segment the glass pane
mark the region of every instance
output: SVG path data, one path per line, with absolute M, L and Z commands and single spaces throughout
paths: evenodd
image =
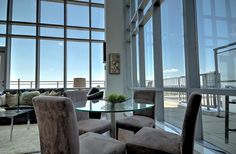
M 89 87 L 89 43 L 87 42 L 74 42 L 68 41 L 67 44 L 67 86 L 68 88 L 72 88 L 73 86 L 73 79 L 76 78 L 86 78 L 86 87 Z
M 153 34 L 152 21 L 152 17 L 144 26 L 144 41 L 145 57 L 145 72 L 146 82 L 145 82 L 147 87 L 154 87 L 154 65 L 153 48 Z
M 74 0 L 76 1 L 89 2 L 89 0 Z
M 6 20 L 7 16 L 7 0 L 0 0 L 0 20 Z
M 208 88 L 226 88 L 230 86 L 235 89 L 236 81 L 235 83 L 236 77 L 236 72 L 234 68 L 236 64 L 235 57 L 236 59 L 236 54 L 234 54 L 235 50 L 230 50 L 236 47 L 236 45 L 224 46 L 236 42 L 236 38 L 235 19 L 236 14 L 235 9 L 230 6 L 236 3 L 232 0 L 228 1 L 224 0 L 220 1 L 221 0 L 215 0 L 210 3 L 209 0 L 205 1 L 206 0 L 198 0 L 197 3 L 198 42 L 199 52 L 199 60 L 201 79 L 201 87 Z M 215 56 L 214 48 L 215 49 L 219 47 L 222 49 L 217 50 L 217 53 L 226 52 L 225 54 L 220 54 L 219 56 Z M 230 54 L 230 58 L 226 57 Z M 207 16 L 205 15 L 207 11 Z M 231 60 L 227 62 L 227 60 Z
M 40 88 L 54 88 L 63 87 L 63 83 L 64 65 L 64 45 L 63 41 L 45 40 L 41 40 L 40 43 Z
M 68 4 L 67 7 L 68 5 L 67 12 L 67 24 L 71 26 L 78 26 L 89 27 L 89 8 L 88 6 L 84 6 L 72 4 Z
M 95 3 L 99 3 L 104 4 L 104 0 L 91 0 L 91 2 Z
M 1 47 L 5 47 L 5 38 L 4 37 L 0 37 L 0 45 Z
M 104 28 L 104 8 L 102 8 L 92 7 L 91 10 L 92 8 L 91 12 L 92 10 L 92 27 L 100 28 Z
M 92 31 L 92 39 L 99 40 L 104 40 L 104 32 L 102 32 Z
M 42 23 L 57 24 L 63 25 L 64 23 L 64 4 L 61 2 L 53 2 L 45 1 L 41 1 L 41 21 Z
M 236 1 L 234 0 L 230 0 L 230 13 L 232 17 L 232 18 L 236 18 L 236 11 L 235 7 L 236 5 Z
M 130 2 L 131 4 L 131 8 L 130 10 L 131 16 L 132 19 L 134 15 L 136 10 L 136 2 L 138 1 L 134 0 L 130 0 L 132 1 Z
M 187 104 L 186 93 L 178 92 L 164 92 L 164 115 L 165 121 L 179 128 L 182 128 L 182 126 L 185 114 Z
M 41 36 L 56 37 L 64 37 L 64 29 L 60 28 L 51 28 L 41 27 L 40 30 L 40 34 Z
M 225 12 L 227 12 L 226 7 L 226 0 L 216 0 L 214 1 L 215 3 L 215 12 L 217 17 L 224 17 L 225 18 L 227 13 Z M 221 9 L 224 8 L 226 9 Z M 229 5 L 229 2 L 228 3 Z
M 0 24 L 0 34 L 6 34 L 6 25 L 4 24 Z
M 137 33 L 136 38 L 136 60 L 137 74 L 137 86 L 140 86 L 140 62 L 139 57 L 140 59 L 139 52 L 139 37 L 138 39 L 139 35 Z
M 32 22 L 36 22 L 36 0 L 13 0 L 13 18 L 12 16 L 13 21 L 19 21 Z
M 235 7 L 230 6 L 235 4 L 235 0 L 216 0 L 212 1 L 208 0 L 200 0 L 196 1 L 197 7 L 198 38 L 199 58 L 200 71 L 201 77 L 200 75 L 201 88 L 225 88 L 236 89 L 236 41 L 235 16 L 236 16 Z M 225 122 L 223 117 L 225 113 L 224 109 L 225 107 L 224 97 L 210 94 L 204 94 L 202 101 L 203 110 L 202 114 L 203 124 L 203 130 L 204 138 L 206 141 L 211 143 L 226 151 L 228 153 L 235 153 L 235 149 L 236 145 L 234 133 L 229 132 L 229 142 L 227 145 L 225 142 L 224 132 L 225 126 Z M 235 122 L 235 118 L 236 110 L 235 105 L 230 104 L 229 109 L 229 116 L 230 114 L 229 124 L 232 129 L 236 128 Z
M 221 83 L 219 86 L 222 88 L 236 88 L 236 84 L 235 79 L 236 73 L 235 68 L 236 70 L 236 45 L 235 45 L 225 50 L 217 52 L 218 66 L 218 71 L 220 75 L 220 79 Z
M 161 6 L 161 20 L 162 26 L 161 24 L 162 30 L 162 47 L 163 69 L 163 73 L 164 83 L 163 83 L 165 87 L 185 87 L 185 68 L 184 47 L 184 40 L 183 35 L 184 37 L 183 29 L 183 25 L 182 4 L 182 0 L 174 0 L 176 1 L 169 0 L 165 0 Z M 169 20 L 171 18 L 174 20 Z
M 235 153 L 236 148 L 235 147 L 236 143 L 235 136 L 235 132 L 231 131 L 229 131 L 229 143 L 225 143 L 225 104 L 226 106 L 225 100 L 225 96 L 219 95 L 207 94 L 203 94 L 202 105 L 202 109 L 203 129 L 203 133 L 204 139 L 212 144 L 217 146 L 226 151 L 224 152 L 227 153 Z M 229 104 L 229 128 L 231 129 L 235 129 L 236 127 L 236 120 L 235 118 L 236 112 L 235 104 Z M 229 96 L 229 101 L 231 102 L 235 102 L 235 96 Z M 219 108 L 215 108 L 215 106 L 219 106 Z
M 71 29 L 67 29 L 67 37 L 70 38 L 86 39 L 89 39 L 89 31 L 87 30 L 79 30 Z
M 36 27 L 30 26 L 26 26 L 12 25 L 12 34 L 25 35 L 36 35 Z
M 35 88 L 35 85 L 33 84 L 35 80 L 35 70 L 36 60 L 35 62 L 36 56 L 36 41 L 33 39 L 24 39 L 12 38 L 11 43 L 11 55 L 10 74 L 10 87 L 11 89 L 15 89 L 18 88 L 17 82 L 19 78 L 21 80 L 20 88 Z
M 103 44 L 101 43 L 92 43 L 92 87 L 103 87 L 104 89 L 105 85 L 104 86 L 105 79 L 105 73 L 103 61 Z

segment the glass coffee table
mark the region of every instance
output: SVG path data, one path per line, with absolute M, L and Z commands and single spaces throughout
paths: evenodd
M 32 109 L 20 109 L 19 111 L 17 110 L 11 110 L 1 111 L 0 114 L 1 119 L 3 117 L 12 119 L 11 120 L 11 126 L 10 137 L 10 141 L 12 141 L 13 128 L 14 122 L 14 117 L 18 116 L 22 114 L 27 113 L 27 129 L 29 129 L 30 121 L 29 115 L 30 111 L 34 110 Z
M 112 126 L 111 131 L 111 135 L 114 139 L 116 136 L 116 124 L 115 113 L 120 112 L 139 111 L 149 108 L 155 107 L 153 106 L 155 105 L 150 103 L 152 102 L 147 102 L 139 100 L 129 99 L 121 103 L 112 103 L 108 102 L 105 100 L 89 100 L 76 103 L 74 105 L 77 111 L 88 112 L 98 112 L 107 113 L 111 113 L 111 124 Z

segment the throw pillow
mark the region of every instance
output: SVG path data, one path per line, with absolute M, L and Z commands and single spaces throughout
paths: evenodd
M 9 107 L 12 107 L 17 106 L 18 98 L 18 94 L 12 94 L 8 92 L 7 92 L 5 97 L 6 103 Z
M 27 92 L 28 91 L 24 92 L 21 94 L 21 99 L 20 104 L 25 105 L 32 105 L 32 98 L 36 96 L 39 96 L 40 94 L 40 92 L 38 91 L 33 91 Z
M 0 106 L 5 106 L 6 105 L 6 101 L 5 97 L 6 99 L 6 94 L 4 94 L 0 96 Z
M 40 93 L 40 96 L 48 96 L 49 95 L 49 91 L 44 91 L 46 92 Z
M 49 96 L 61 96 L 62 95 L 60 91 L 57 92 L 53 90 L 49 93 Z

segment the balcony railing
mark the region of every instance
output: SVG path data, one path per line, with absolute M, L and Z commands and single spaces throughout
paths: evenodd
M 64 86 L 64 81 L 40 81 L 39 86 L 40 84 L 40 88 L 63 88 Z M 20 88 L 23 89 L 30 89 L 35 88 L 35 81 L 20 81 Z M 105 81 L 103 80 L 96 80 L 92 81 L 92 87 L 96 87 L 100 86 L 98 87 L 103 88 L 105 87 Z M 17 89 L 18 87 L 18 81 L 10 81 L 10 89 Z M 67 81 L 67 88 L 73 88 L 73 81 Z M 86 81 L 86 87 L 84 88 L 90 88 L 89 86 L 90 82 L 91 81 Z

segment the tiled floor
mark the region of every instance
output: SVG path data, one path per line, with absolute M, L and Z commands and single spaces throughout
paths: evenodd
M 214 145 L 221 148 L 221 150 L 225 151 L 232 154 L 236 153 L 236 132 L 230 132 L 229 135 L 229 142 L 227 145 L 225 142 L 225 120 L 224 118 L 220 118 L 216 116 L 218 114 L 214 111 L 209 111 L 204 110 L 202 111 L 203 127 L 203 136 L 205 141 L 209 142 Z M 178 102 L 176 101 L 166 100 L 165 103 L 165 121 L 172 124 L 173 125 L 181 128 L 182 126 L 183 121 L 185 113 L 186 107 L 182 106 L 175 102 Z M 230 113 L 229 119 L 230 127 L 231 128 L 236 128 L 236 113 Z M 220 114 L 224 116 L 224 111 Z
M 220 154 L 225 152 L 219 152 L 222 150 L 213 145 L 203 141 L 204 142 L 195 142 L 194 149 L 194 153 L 197 154 L 199 153 L 204 154 L 212 154 L 217 153 L 217 154 L 219 153 Z M 173 133 L 180 135 L 181 133 L 181 129 L 178 128 L 168 123 L 166 123 L 156 122 L 156 126 L 161 128 L 162 129 L 163 129 L 172 133 Z

